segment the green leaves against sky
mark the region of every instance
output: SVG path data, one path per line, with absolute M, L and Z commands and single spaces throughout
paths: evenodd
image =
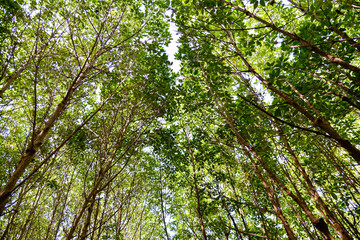
M 197 1 L 107 1 L 0 1 L 0 211 L 0 239 L 349 239 L 360 239 L 360 166 L 360 57 L 360 3 L 355 1 L 252 0 L 248 1 L 213 0 Z M 179 35 L 177 59 L 181 61 L 181 71 L 174 73 L 165 50 L 175 33 Z M 170 32 L 170 22 L 176 25 L 178 32 Z

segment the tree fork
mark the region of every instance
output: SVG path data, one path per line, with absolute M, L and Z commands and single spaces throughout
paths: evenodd
M 278 132 L 280 138 L 284 144 L 286 149 L 289 153 L 294 162 L 296 167 L 300 172 L 302 176 L 307 184 L 310 190 L 312 198 L 318 203 L 325 212 L 327 214 L 322 216 L 328 217 L 333 226 L 337 231 L 341 233 L 349 239 L 353 239 L 351 237 L 344 227 L 334 215 L 320 196 L 316 190 L 304 168 L 301 165 L 296 155 L 283 133 L 279 126 L 273 121 L 269 115 L 266 115 L 272 124 L 275 128 L 276 132 Z M 250 85 L 246 85 L 254 97 L 256 98 L 260 105 L 259 107 L 265 110 L 265 106 L 262 103 Z M 287 175 L 290 181 L 292 179 Z M 295 189 L 296 189 L 296 185 L 293 185 Z M 241 75 L 242 80 L 244 80 Z M 324 224 L 319 224 L 322 225 Z M 326 228 L 321 228 L 324 229 Z
M 258 158 L 257 154 L 256 154 L 246 140 L 242 138 L 242 137 L 235 128 L 228 116 L 225 112 L 222 107 L 217 100 L 215 93 L 212 90 L 207 80 L 206 81 L 207 85 L 210 92 L 215 102 L 219 109 L 220 113 L 228 124 L 235 135 L 239 143 L 243 148 L 244 151 L 251 161 L 259 178 L 260 178 L 263 185 L 270 200 L 271 201 L 274 208 L 276 214 L 279 218 L 285 229 L 289 238 L 289 239 L 293 240 L 297 239 L 289 224 L 283 214 L 281 210 L 278 206 L 269 187 L 266 182 L 264 178 L 262 177 L 261 172 L 258 168 L 257 165 L 251 155 L 250 152 L 257 158 Z
M 257 72 L 255 70 L 249 63 L 245 58 L 241 52 L 237 47 L 233 38 L 228 34 L 234 47 L 236 52 L 251 73 L 264 84 L 267 88 L 273 92 L 279 97 L 286 101 L 290 105 L 296 109 L 309 119 L 313 124 L 328 133 L 330 137 L 334 138 L 338 142 L 340 146 L 344 148 L 355 161 L 360 164 L 360 150 L 354 146 L 347 140 L 342 138 L 337 132 L 324 117 L 321 116 L 318 118 L 314 116 L 309 112 L 297 103 L 291 98 L 279 90 L 271 83 L 267 81 Z
M 62 100 L 56 108 L 54 112 L 46 123 L 44 127 L 38 134 L 34 135 L 29 143 L 27 148 L 15 170 L 9 179 L 6 184 L 0 192 L 0 217 L 5 209 L 5 206 L 17 182 L 23 175 L 25 171 L 31 162 L 34 158 L 36 153 L 42 144 L 43 141 L 46 137 L 50 130 L 65 110 L 68 103 L 69 103 L 78 87 L 82 84 L 87 74 L 92 68 L 95 62 L 95 60 L 91 61 L 87 67 L 84 66 L 82 70 L 78 74 L 70 87 L 69 87 L 65 97 Z
M 322 50 L 294 33 L 284 30 L 265 20 L 257 16 L 249 11 L 224 0 L 222 0 L 224 3 L 229 5 L 237 10 L 258 21 L 262 23 L 276 31 L 281 33 L 298 42 L 309 48 L 312 51 L 327 59 L 331 62 L 339 65 L 356 73 L 360 73 L 360 68 L 357 67 L 345 61 L 340 58 L 333 55 Z

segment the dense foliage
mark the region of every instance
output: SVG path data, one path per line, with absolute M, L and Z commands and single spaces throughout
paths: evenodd
M 172 0 L 119 1 L 115 0 L 67 1 L 12 1 L 0 1 L 0 162 L 0 239 L 292 239 L 360 239 L 360 17 L 360 4 L 354 1 L 262 0 Z M 165 49 L 171 40 L 169 21 L 176 23 L 180 37 L 177 57 L 181 62 L 181 72 L 173 73 Z

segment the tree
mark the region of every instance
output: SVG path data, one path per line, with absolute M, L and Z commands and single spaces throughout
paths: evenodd
M 351 170 L 345 170 L 346 166 L 356 166 L 359 162 L 358 135 L 358 121 L 354 118 L 358 113 L 357 103 L 344 99 L 357 99 L 358 83 L 358 56 L 357 41 L 358 33 L 348 26 L 357 26 L 358 22 L 346 22 L 351 18 L 343 17 L 340 9 L 344 7 L 351 17 L 357 6 L 350 3 L 328 2 L 316 2 L 305 8 L 303 2 L 290 1 L 289 5 L 279 2 L 253 1 L 246 4 L 240 1 L 198 1 L 186 2 L 178 1 L 173 4 L 179 29 L 182 34 L 179 58 L 183 59 L 183 71 L 187 105 L 193 104 L 193 115 L 200 115 L 200 109 L 209 109 L 205 116 L 213 115 L 221 118 L 228 129 L 233 148 L 241 149 L 240 155 L 245 158 L 264 187 L 261 192 L 266 193 L 273 206 L 276 217 L 280 220 L 290 239 L 296 239 L 306 231 L 308 236 L 312 236 L 306 225 L 304 230 L 295 229 L 290 209 L 299 208 L 298 212 L 305 215 L 316 229 L 327 239 L 333 239 L 337 235 L 344 239 L 350 239 L 358 234 L 358 230 L 345 215 L 346 209 L 341 210 L 336 203 L 339 199 L 333 189 L 329 189 L 326 183 L 310 175 L 318 171 L 305 158 L 320 159 L 327 163 L 328 175 L 338 175 Z M 338 168 L 339 164 L 332 161 L 321 149 L 320 142 L 335 155 L 343 168 Z M 298 185 L 297 181 L 301 182 L 304 189 Z M 356 215 L 357 204 L 352 215 Z M 198 93 L 194 96 L 190 96 L 193 91 Z M 352 195 L 354 202 L 358 196 Z M 317 144 L 308 144 L 314 140 Z M 228 140 L 222 140 L 228 145 Z
M 157 123 L 157 118 L 166 114 L 173 79 L 163 47 L 170 36 L 166 29 L 167 23 L 162 19 L 167 3 L 162 1 L 154 2 L 86 2 L 42 1 L 18 3 L 25 21 L 17 21 L 15 12 L 12 20 L 15 24 L 10 29 L 9 37 L 4 42 L 1 88 L 2 99 L 1 134 L 4 166 L 1 173 L 0 207 L 2 218 L 2 240 L 15 236 L 26 239 L 30 236 L 35 239 L 50 238 L 109 238 L 116 239 L 148 235 L 141 232 L 142 220 L 157 225 L 158 218 L 146 208 L 147 188 L 143 183 L 140 165 L 144 140 L 149 127 Z M 138 224 L 137 213 L 143 216 Z M 131 202 L 135 197 L 139 204 Z M 145 229 L 154 229 L 147 225 Z
M 224 0 L 160 1 L 46 1 L 8 1 L 1 4 L 0 53 L 0 137 L 1 141 L 0 198 L 0 239 L 290 239 L 360 239 L 360 188 L 359 175 L 360 153 L 360 114 L 359 4 L 352 1 L 270 1 L 264 0 L 234 1 Z M 164 48 L 170 41 L 169 20 L 177 24 L 180 44 L 177 57 L 182 63 L 180 73 L 173 73 Z

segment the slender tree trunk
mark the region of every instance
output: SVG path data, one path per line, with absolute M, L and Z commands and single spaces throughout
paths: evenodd
M 235 9 L 245 14 L 249 17 L 254 19 L 264 24 L 268 27 L 269 27 L 275 31 L 283 34 L 293 40 L 297 41 L 307 47 L 312 51 L 327 59 L 331 62 L 339 65 L 346 69 L 348 69 L 356 73 L 360 73 L 360 68 L 357 67 L 347 62 L 342 59 L 324 51 L 297 35 L 286 30 L 282 29 L 267 21 L 257 16 L 251 12 L 245 9 L 235 5 L 233 3 L 222 0 L 225 3 L 231 6 Z
M 250 232 L 249 231 L 246 221 L 242 212 L 239 211 L 241 210 L 237 208 L 236 210 L 240 216 L 246 232 Z M 235 187 L 232 181 L 230 181 L 230 184 L 234 194 L 236 200 L 239 201 L 239 198 Z M 226 169 L 229 175 L 230 175 L 230 171 L 228 167 Z M 252 239 L 250 235 L 249 238 L 249 240 L 251 240 Z
M 77 89 L 82 83 L 88 73 L 92 68 L 95 60 L 90 63 L 90 65 L 81 73 L 80 73 L 71 86 L 68 90 L 66 95 L 63 99 L 59 104 L 54 112 L 47 122 L 42 130 L 37 134 L 34 133 L 32 139 L 28 144 L 25 153 L 23 154 L 19 163 L 7 182 L 0 192 L 0 216 L 5 209 L 5 205 L 9 198 L 17 182 L 23 175 L 25 171 L 35 156 L 50 130 L 65 110 L 73 95 Z
M 247 66 L 249 72 L 250 72 L 266 86 L 270 90 L 276 94 L 276 95 L 284 100 L 290 105 L 296 109 L 309 119 L 314 125 L 320 128 L 329 134 L 329 136 L 336 140 L 339 144 L 341 146 L 360 164 L 360 150 L 358 149 L 347 140 L 341 137 L 337 132 L 323 116 L 321 116 L 318 118 L 314 116 L 309 112 L 297 103 L 291 98 L 286 95 L 279 90 L 255 71 L 245 58 L 241 52 L 237 47 L 235 42 L 230 35 L 229 36 L 238 56 L 242 59 L 243 63 Z
M 55 201 L 52 216 L 50 222 L 48 226 L 44 240 L 47 240 L 50 234 L 52 227 L 52 226 L 55 221 L 55 216 L 61 203 L 62 203 L 66 206 L 66 202 L 68 193 L 69 193 L 71 184 L 71 180 L 73 179 L 74 173 L 76 171 L 72 171 L 69 183 L 68 182 L 69 186 L 68 187 L 64 186 L 63 189 L 63 191 L 58 191 L 57 197 Z M 67 171 L 62 180 L 63 184 L 68 179 L 68 175 L 69 175 L 68 171 Z M 62 202 L 64 199 L 62 199 L 62 198 L 65 193 L 65 196 L 65 202 Z M 58 219 L 59 222 L 61 222 L 61 219 Z M 56 239 L 56 236 L 55 237 Z
M 240 236 L 241 240 L 242 238 L 242 234 L 237 225 L 235 220 L 231 214 L 231 213 L 228 207 L 224 201 L 223 203 L 224 207 L 234 227 L 236 234 L 238 240 Z
M 294 240 L 298 239 L 297 238 L 291 228 L 284 215 L 283 214 L 281 209 L 278 203 L 278 201 L 276 201 L 275 197 L 266 181 L 263 177 L 260 170 L 255 162 L 249 153 L 248 152 L 248 156 L 253 163 L 253 166 L 264 187 L 269 198 L 272 203 L 273 206 L 276 214 L 280 219 L 286 231 L 289 238 L 289 239 Z
M 95 200 L 95 195 L 96 197 L 95 193 L 92 197 L 91 202 L 87 209 L 87 217 L 84 224 L 83 223 L 83 228 L 79 239 L 84 240 L 86 239 L 88 230 L 89 227 L 91 222 L 91 218 L 94 206 L 96 201 Z
M 105 196 L 104 203 L 101 215 L 99 222 L 98 234 L 97 235 L 95 239 L 100 239 L 100 236 L 102 232 L 103 224 L 105 222 L 104 220 L 106 209 L 108 203 L 110 191 L 110 185 L 108 185 L 105 192 Z M 117 228 L 118 230 L 118 227 Z
M 167 229 L 167 227 L 165 215 L 164 203 L 163 194 L 162 176 L 161 166 L 160 167 L 160 195 L 161 207 L 162 219 L 164 227 L 164 230 L 166 234 L 166 239 L 169 240 L 170 240 Z
M 36 194 L 35 199 L 35 200 L 33 203 L 33 205 L 30 210 L 29 214 L 24 223 L 21 229 L 20 236 L 17 238 L 20 240 L 25 236 L 25 239 L 27 234 L 32 228 L 32 225 L 28 226 L 31 221 L 32 221 L 40 200 L 42 192 L 44 191 L 45 185 L 44 183 L 44 185 L 39 187 Z
M 252 162 L 255 169 L 257 169 L 257 165 L 251 156 L 252 155 L 254 156 L 260 166 L 268 173 L 270 178 L 281 187 L 281 189 L 295 201 L 304 211 L 311 221 L 315 227 L 325 235 L 326 239 L 332 240 L 334 239 L 331 235 L 329 231 L 328 227 L 325 221 L 321 218 L 315 217 L 309 208 L 304 200 L 295 196 L 276 176 L 266 165 L 256 151 L 256 149 L 249 144 L 239 133 L 234 126 L 230 118 L 222 106 L 218 101 L 215 94 L 212 90 L 208 82 L 207 83 L 208 89 L 212 95 L 221 115 L 227 123 L 235 135 L 239 143 L 243 148 L 244 151 Z M 352 239 L 342 232 L 338 232 L 343 239 Z M 266 188 L 264 184 L 263 182 L 264 187 Z
M 89 212 L 90 218 L 91 216 L 93 204 L 93 201 L 98 193 L 98 189 L 104 177 L 104 172 L 102 168 L 98 173 L 98 177 L 91 191 L 87 197 L 85 197 L 84 201 L 81 208 L 79 212 L 73 221 L 72 225 L 68 233 L 66 238 L 67 240 L 71 240 L 72 239 L 76 229 L 86 209 L 87 209 L 91 208 Z M 90 223 L 85 223 L 84 227 L 88 227 Z M 86 229 L 84 230 L 83 228 L 83 231 L 87 231 Z
M 92 229 L 94 230 L 91 231 L 91 235 L 90 239 L 94 239 L 94 237 L 97 227 L 96 227 L 98 223 L 98 218 L 100 206 L 100 201 L 101 201 L 100 197 L 97 201 L 97 203 L 94 217 L 94 221 L 92 225 Z
M 13 222 L 15 218 L 19 211 L 19 209 L 21 205 L 23 199 L 27 192 L 28 186 L 28 184 L 26 184 L 26 185 L 22 187 L 18 197 L 16 205 L 13 210 L 13 213 L 12 213 L 10 218 L 5 229 L 0 238 L 0 240 L 10 239 L 8 236 L 8 235 L 10 228 L 13 224 Z
M 316 20 L 321 23 L 325 22 L 326 25 L 328 25 L 328 29 L 334 32 L 348 42 L 354 47 L 358 49 L 360 52 L 360 44 L 353 40 L 353 38 L 351 38 L 346 34 L 347 33 L 342 31 L 332 24 L 330 20 L 328 21 L 324 21 L 313 13 L 311 14 L 314 14 Z M 288 1 L 302 12 L 306 14 L 307 14 L 310 12 L 307 10 L 299 4 L 297 4 L 293 1 L 292 0 L 288 0 Z
M 264 167 L 264 165 L 252 147 L 241 136 L 237 131 L 234 126 L 232 122 L 223 108 L 219 103 L 214 92 L 212 90 L 208 82 L 207 81 L 208 88 L 213 97 L 214 100 L 218 108 L 220 113 L 231 129 L 235 135 L 237 139 L 239 144 L 242 146 L 243 150 L 251 161 L 254 168 L 264 187 L 269 198 L 273 205 L 276 214 L 280 219 L 290 239 L 295 240 L 297 239 L 295 235 L 287 221 L 282 213 L 281 209 L 279 208 L 271 191 L 270 188 L 263 177 L 260 170 L 259 170 L 258 166 L 250 154 L 253 154 L 258 161 L 260 165 L 267 171 L 270 169 Z M 269 176 L 273 179 L 273 174 Z
M 274 127 L 276 131 L 279 135 L 286 149 L 291 156 L 294 163 L 303 178 L 307 184 L 309 188 L 311 193 L 311 197 L 321 206 L 321 209 L 325 211 L 326 215 L 324 213 L 323 217 L 327 218 L 331 221 L 329 221 L 334 228 L 341 236 L 345 236 L 349 239 L 353 239 L 351 237 L 342 224 L 336 218 L 332 212 L 325 203 L 316 190 L 309 177 L 300 163 L 295 153 L 290 146 L 290 145 L 286 138 L 277 124 L 267 115 L 267 116 Z M 293 89 L 309 106 L 316 114 L 321 115 L 290 83 L 288 83 Z M 253 94 L 253 95 L 257 100 L 262 108 L 265 108 L 256 94 L 253 89 L 249 89 Z M 296 185 L 293 182 L 290 176 L 287 173 L 286 175 L 293 185 L 294 189 L 298 192 Z M 248 85 L 248 89 L 252 87 Z M 297 195 L 300 197 L 300 194 Z
M 188 146 L 190 153 L 191 162 L 193 173 L 194 186 L 195 190 L 195 195 L 197 202 L 197 212 L 200 223 L 200 226 L 203 237 L 204 240 L 207 240 L 207 237 L 205 228 L 203 220 L 203 217 L 201 209 L 200 196 L 197 181 L 196 170 L 195 165 L 195 161 L 192 148 L 191 148 L 189 136 L 188 129 L 185 130 L 187 140 L 188 142 Z
M 75 173 L 75 170 L 73 170 L 70 181 L 69 180 L 68 185 L 66 193 L 64 197 L 64 201 L 63 206 L 60 212 L 60 214 L 54 234 L 54 239 L 56 239 L 58 234 L 59 234 L 60 227 L 65 214 L 65 210 L 67 206 L 68 196 L 71 190 L 71 186 L 72 186 Z

